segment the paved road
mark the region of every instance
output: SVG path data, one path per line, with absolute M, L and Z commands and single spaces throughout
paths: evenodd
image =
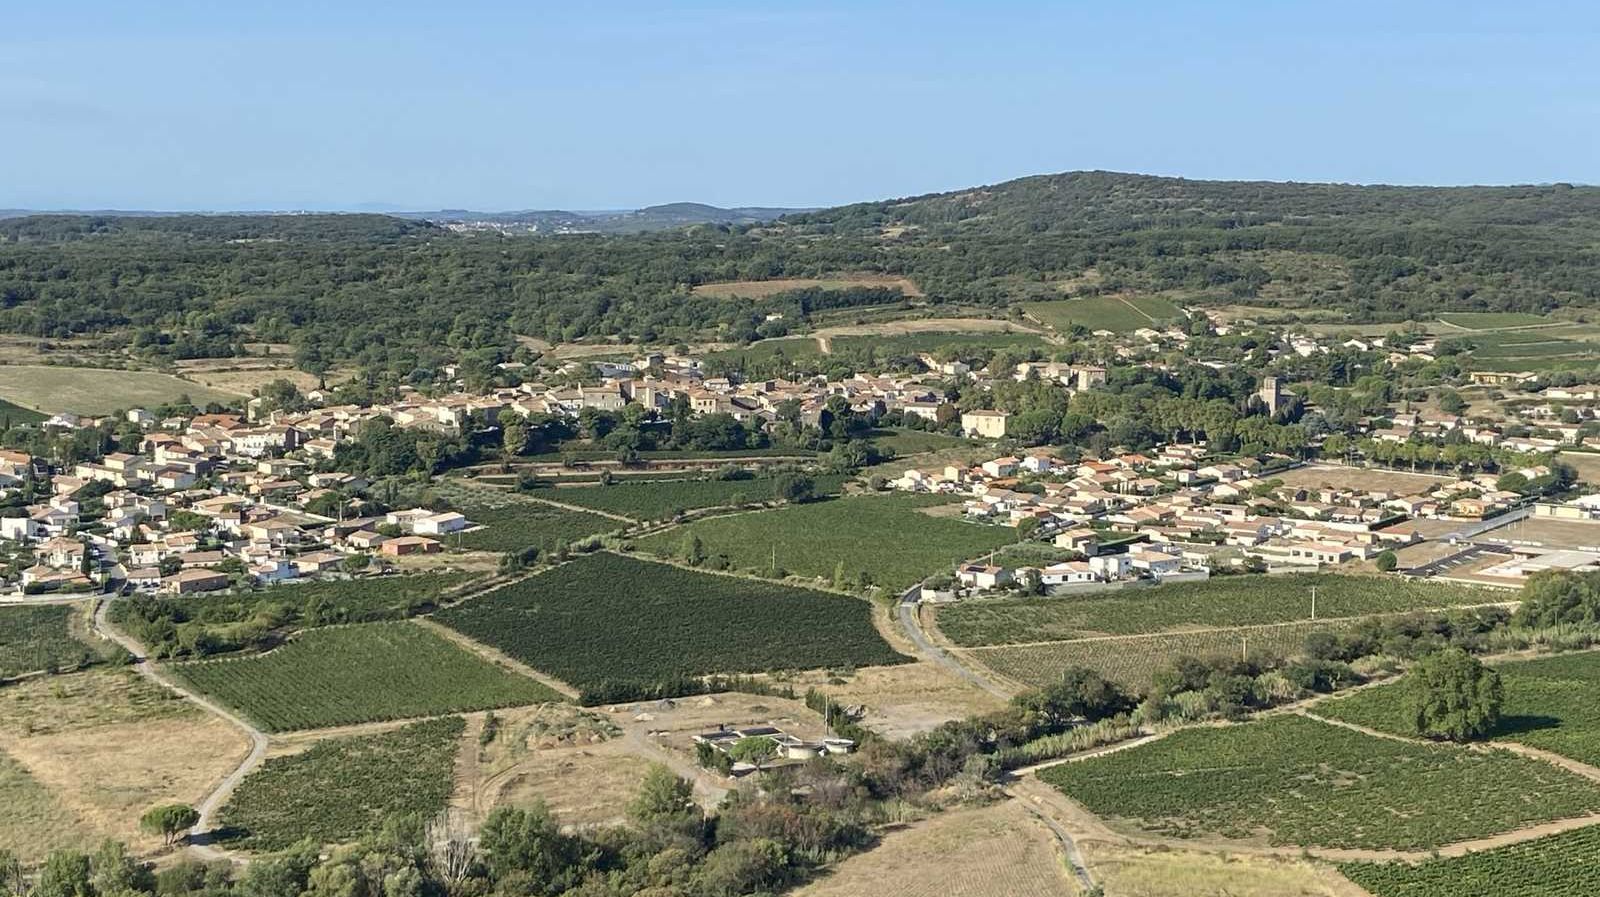
M 99 635 L 117 643 L 135 657 L 134 669 L 145 678 L 180 695 L 245 732 L 251 743 L 250 752 L 237 768 L 220 782 L 198 805 L 199 820 L 189 833 L 191 848 L 201 859 L 239 861 L 235 855 L 211 846 L 210 842 L 218 826 L 216 815 L 238 784 L 263 761 L 268 745 L 268 735 L 225 708 L 163 675 L 148 658 L 144 646 L 110 625 L 108 615 L 111 599 L 102 598 L 97 603 L 94 616 L 94 628 Z
M 916 613 L 920 597 L 920 588 L 913 587 L 904 594 L 897 608 L 902 628 L 914 644 L 919 654 L 965 680 L 1002 699 L 1009 699 L 1013 694 L 967 666 L 931 642 L 921 627 Z

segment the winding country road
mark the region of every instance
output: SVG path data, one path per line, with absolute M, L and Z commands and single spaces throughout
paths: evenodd
M 898 615 L 902 628 L 913 643 L 918 653 L 930 661 L 944 668 L 953 674 L 1003 700 L 1009 700 L 1013 694 L 964 664 L 944 650 L 933 644 L 921 626 L 917 613 L 920 597 L 920 587 L 914 587 L 903 594 L 898 605 Z
M 216 816 L 238 784 L 263 761 L 268 745 L 267 734 L 225 708 L 163 675 L 147 656 L 145 646 L 111 626 L 108 617 L 111 599 L 102 598 L 97 600 L 93 618 L 95 632 L 103 638 L 113 641 L 135 657 L 134 670 L 154 683 L 172 691 L 243 731 L 251 741 L 251 749 L 239 766 L 219 783 L 197 806 L 199 819 L 189 832 L 190 848 L 201 859 L 241 862 L 240 857 L 212 846 L 209 842 L 218 827 Z

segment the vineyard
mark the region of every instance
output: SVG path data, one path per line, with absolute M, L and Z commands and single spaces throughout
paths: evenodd
M 949 496 L 898 494 L 841 498 L 767 511 L 710 518 L 638 541 L 640 549 L 666 556 L 678 556 L 688 536 L 699 537 L 708 556 L 724 556 L 736 568 L 780 571 L 831 580 L 841 565 L 851 582 L 859 582 L 863 573 L 870 582 L 896 591 L 907 587 L 934 573 L 951 569 L 955 564 L 1016 541 L 1015 531 L 1009 527 L 976 524 L 953 518 L 930 516 L 923 509 L 952 503 Z
M 1427 860 L 1417 865 L 1360 863 L 1342 864 L 1339 871 L 1376 897 L 1590 897 L 1600 893 L 1600 827 L 1592 826 L 1568 832 L 1456 858 Z
M 714 507 L 773 501 L 777 498 L 775 476 L 740 480 L 680 480 L 628 481 L 602 486 L 562 489 L 539 493 L 540 497 L 625 516 L 638 520 L 657 520 L 668 519 L 683 511 Z M 816 495 L 835 495 L 849 478 L 843 475 L 825 475 L 813 477 Z
M 1062 599 L 985 599 L 965 601 L 940 609 L 936 622 L 944 635 L 957 645 L 972 647 L 1110 635 L 1153 633 L 1185 627 L 1232 627 L 1311 620 L 1311 590 L 1315 587 L 1317 618 L 1340 618 L 1506 601 L 1505 592 L 1384 577 L 1301 574 L 1297 575 L 1220 577 L 1203 582 L 1175 583 L 1145 588 L 1127 588 Z
M 680 676 L 900 663 L 907 660 L 887 646 L 872 624 L 872 607 L 865 601 L 768 582 L 698 572 L 609 553 L 586 556 L 439 613 L 435 619 L 580 688 L 611 681 L 656 682 Z
M 1500 721 L 1489 738 L 1514 742 L 1556 753 L 1588 764 L 1600 764 L 1600 705 L 1594 698 L 1600 691 L 1600 653 L 1587 652 L 1499 665 L 1505 692 Z M 1375 688 L 1317 706 L 1318 714 L 1397 734 L 1409 736 L 1415 734 L 1406 710 L 1406 696 L 1401 686 Z
M 573 542 L 588 536 L 617 530 L 625 526 L 623 522 L 597 514 L 560 508 L 513 494 L 474 490 L 471 501 L 463 505 L 462 512 L 474 523 L 483 527 L 459 536 L 460 547 L 471 550 L 506 552 L 532 547 L 549 550 L 560 544 Z
M 170 597 L 138 597 L 111 603 L 111 620 L 146 646 L 154 657 L 165 657 L 194 653 L 194 646 L 201 641 L 191 632 L 198 627 L 204 630 L 208 652 L 215 653 L 269 641 L 305 628 L 403 618 L 434 609 L 442 597 L 472 580 L 464 573 L 432 572 L 406 575 L 285 584 L 257 590 Z M 180 638 L 178 626 L 187 624 L 188 638 Z
M 1103 676 L 1138 691 L 1146 690 L 1154 674 L 1178 656 L 1210 657 L 1256 655 L 1290 656 L 1302 650 L 1307 634 L 1317 631 L 1337 631 L 1343 624 L 1305 622 L 1276 625 L 1154 635 L 1059 641 L 1039 644 L 960 649 L 961 654 L 1007 678 L 1028 686 L 1041 687 L 1059 680 L 1065 670 L 1074 666 L 1092 668 Z
M 71 636 L 72 605 L 36 605 L 0 607 L 0 680 L 30 672 L 78 667 L 94 657 L 91 647 Z
M 281 731 L 400 719 L 560 700 L 552 690 L 519 674 L 508 672 L 411 622 L 392 622 L 309 630 L 267 654 L 168 665 L 165 669 L 192 686 L 230 706 L 269 731 Z
M 458 716 L 417 723 L 384 733 L 323 740 L 301 753 L 272 758 L 240 784 L 221 813 L 224 840 L 231 846 L 254 850 L 278 850 L 308 837 L 318 844 L 341 843 L 378 831 L 386 819 L 409 813 L 427 820 L 443 809 L 451 793 L 457 744 L 465 724 Z
M 1268 720 L 1233 726 L 1189 729 L 1137 748 L 1049 768 L 1038 775 L 1100 816 L 1129 821 L 1148 831 L 1179 838 L 1255 839 L 1263 836 L 1273 844 L 1339 848 L 1421 850 L 1600 811 L 1600 786 L 1550 764 L 1504 751 L 1479 752 L 1455 746 L 1415 744 L 1379 738 L 1297 716 L 1277 716 Z

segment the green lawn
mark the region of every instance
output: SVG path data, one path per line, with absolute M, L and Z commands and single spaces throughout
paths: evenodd
M 640 549 L 668 556 L 679 556 L 688 536 L 699 536 L 709 556 L 725 555 L 735 568 L 769 570 L 774 567 L 799 575 L 831 579 L 842 562 L 846 576 L 857 581 L 864 572 L 873 583 L 899 591 L 933 573 L 949 570 L 953 565 L 1016 541 L 1015 531 L 1008 527 L 977 524 L 946 516 L 933 516 L 923 512 L 931 506 L 951 504 L 949 497 L 897 494 L 848 497 L 773 510 L 711 518 L 639 540 Z
M 1295 574 L 1278 576 L 1255 575 L 1219 577 L 1207 581 L 1122 589 L 1066 598 L 1009 598 L 969 600 L 940 608 L 937 619 L 941 631 L 957 645 L 979 646 L 1081 638 L 1096 635 L 1131 635 L 1197 627 L 1228 627 L 1291 622 L 1311 619 L 1311 589 L 1316 588 L 1317 618 L 1327 619 L 1506 601 L 1506 593 L 1469 587 L 1410 581 L 1389 577 Z
M 436 620 L 582 689 L 617 682 L 653 684 L 688 676 L 899 663 L 906 659 L 889 647 L 873 626 L 871 605 L 864 600 L 741 577 L 709 574 L 602 551 L 583 557 L 437 613 Z
M 166 665 L 164 669 L 271 731 L 318 728 L 538 703 L 561 699 L 553 690 L 521 674 L 505 670 L 413 622 L 373 623 L 308 630 L 268 654 Z
M 1585 763 L 1600 765 L 1600 668 L 1600 653 L 1585 652 L 1499 665 L 1505 694 L 1501 722 L 1489 736 L 1493 739 L 1519 743 L 1560 754 Z M 1399 684 L 1366 690 L 1316 706 L 1317 714 L 1411 737 L 1416 734 L 1407 717 L 1405 691 Z
M 1600 786 L 1550 764 L 1504 751 L 1480 752 L 1456 746 L 1411 744 L 1367 735 L 1302 717 L 1281 716 L 1241 725 L 1187 729 L 1142 746 L 1044 770 L 1038 775 L 1102 817 L 1127 820 L 1140 828 L 1172 837 L 1266 838 L 1271 844 L 1337 848 L 1422 850 L 1600 811 Z

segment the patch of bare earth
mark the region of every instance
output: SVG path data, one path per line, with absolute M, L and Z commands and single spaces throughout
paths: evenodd
M 206 714 L 124 670 L 99 670 L 43 679 L 6 688 L 0 698 L 0 750 L 10 757 L 71 821 L 63 829 L 61 811 L 37 815 L 30 837 L 46 842 L 58 836 L 63 844 L 86 837 L 119 839 L 142 851 L 155 850 L 160 842 L 138 831 L 137 820 L 149 807 L 163 803 L 197 803 L 241 761 L 250 747 L 242 734 L 225 722 Z
M 1068 897 L 1077 893 L 1052 834 L 1012 800 L 987 807 L 952 810 L 888 833 L 875 848 L 844 860 L 821 878 L 794 893 L 799 897 L 995 897 L 999 895 L 1028 895 L 1032 897 Z

